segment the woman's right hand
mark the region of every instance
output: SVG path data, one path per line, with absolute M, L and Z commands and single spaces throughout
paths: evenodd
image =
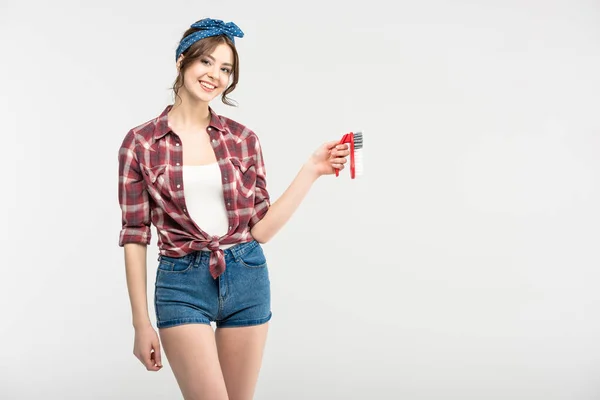
M 160 342 L 157 334 L 151 325 L 138 328 L 135 328 L 134 350 L 133 351 L 134 355 L 141 361 L 148 371 L 157 371 L 162 368 Z

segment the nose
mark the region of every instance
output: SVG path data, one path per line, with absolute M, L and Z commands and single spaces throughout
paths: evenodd
M 212 71 L 209 72 L 209 77 L 210 77 L 216 80 L 219 80 L 220 76 L 220 68 L 217 66 L 215 66 Z

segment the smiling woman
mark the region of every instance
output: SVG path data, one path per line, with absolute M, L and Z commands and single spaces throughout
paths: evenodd
M 227 96 L 234 91 L 237 85 L 239 77 L 239 63 L 238 54 L 234 44 L 226 35 L 221 35 L 217 36 L 209 36 L 192 44 L 186 52 L 185 58 L 181 54 L 177 59 L 178 75 L 173 85 L 173 90 L 176 96 L 179 96 L 179 89 L 186 84 L 183 72 L 192 67 L 199 70 L 194 71 L 190 76 L 188 89 L 192 88 L 196 83 L 193 76 L 203 76 L 202 69 L 206 69 L 213 68 L 216 63 L 219 67 L 218 69 L 219 73 L 215 78 L 219 81 L 202 81 L 206 86 L 207 93 L 211 93 L 219 87 L 227 87 L 222 93 L 222 103 L 229 105 L 235 105 Z M 183 38 L 188 37 L 199 31 L 198 28 L 190 28 L 184 33 Z
M 234 38 L 244 36 L 236 24 L 210 19 L 195 22 L 184 34 L 176 53 L 177 77 L 173 86 L 175 102 L 165 108 L 159 116 L 130 130 L 123 140 L 119 153 L 119 198 L 122 211 L 122 225 L 119 244 L 125 248 L 126 275 L 135 331 L 134 354 L 151 372 L 162 369 L 160 342 L 185 399 L 252 399 L 258 377 L 271 314 L 269 269 L 261 244 L 270 240 L 291 217 L 315 181 L 323 175 L 331 175 L 343 168 L 349 153 L 347 145 L 334 140 L 324 143 L 310 156 L 282 196 L 272 206 L 266 183 L 266 171 L 258 136 L 242 124 L 215 113 L 208 103 L 220 95 L 224 104 L 234 105 L 227 96 L 236 88 L 239 74 L 239 63 Z M 159 262 L 156 273 L 154 304 L 160 339 L 150 324 L 146 294 L 146 247 L 150 242 L 151 223 L 158 231 Z M 216 325 L 216 332 L 210 327 L 213 321 Z

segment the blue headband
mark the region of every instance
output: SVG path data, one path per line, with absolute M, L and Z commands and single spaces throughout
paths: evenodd
M 238 26 L 232 22 L 224 23 L 223 21 L 214 19 L 206 18 L 191 25 L 192 28 L 201 29 L 183 38 L 178 47 L 176 53 L 176 60 L 178 60 L 181 54 L 193 44 L 199 40 L 207 37 L 221 35 L 226 35 L 235 45 L 234 37 L 238 37 L 242 38 L 244 34 Z

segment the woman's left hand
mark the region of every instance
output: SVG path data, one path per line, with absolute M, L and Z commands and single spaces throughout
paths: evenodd
M 311 167 L 315 172 L 317 176 L 334 174 L 336 170 L 342 170 L 347 161 L 347 157 L 350 153 L 348 144 L 338 144 L 339 140 L 328 142 L 322 145 L 314 152 L 310 158 L 309 163 Z

